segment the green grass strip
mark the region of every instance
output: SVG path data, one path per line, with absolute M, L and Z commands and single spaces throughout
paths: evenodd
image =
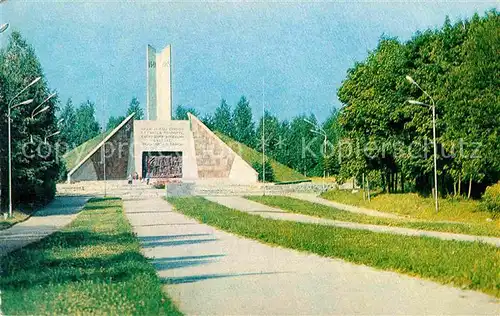
M 186 198 L 169 198 L 168 201 L 172 203 L 177 210 L 204 223 L 214 226 L 226 231 L 274 245 L 315 253 L 322 256 L 341 258 L 348 261 L 425 278 L 463 288 L 477 290 L 500 297 L 500 250 L 488 244 L 440 240 L 433 238 L 404 236 L 349 229 L 268 219 L 231 209 L 199 197 L 188 197 Z
M 13 211 L 13 216 L 6 219 L 3 218 L 3 215 L 0 211 L 0 230 L 8 229 L 8 228 L 29 218 L 29 215 L 22 212 L 17 211 Z
M 248 196 L 244 198 L 273 207 L 279 208 L 285 211 L 335 220 L 369 224 L 401 227 L 433 231 L 447 232 L 474 235 L 491 236 L 500 237 L 499 231 L 490 226 L 482 226 L 478 224 L 460 223 L 452 223 L 425 221 L 413 221 L 385 218 L 359 214 L 341 210 L 328 206 L 298 199 L 285 196 Z
M 0 276 L 0 289 L 2 293 L 2 303 L 1 308 L 4 314 L 9 315 L 30 314 L 37 315 L 156 315 L 181 315 L 162 290 L 162 284 L 153 267 L 140 252 L 140 245 L 123 213 L 121 199 L 93 199 L 68 227 L 37 242 L 0 258 L 0 266 L 3 272 Z
M 372 192 L 370 201 L 363 199 L 363 192 L 352 193 L 350 190 L 330 190 L 321 194 L 321 198 L 345 204 L 362 207 L 428 221 L 450 221 L 476 224 L 487 227 L 491 230 L 496 230 L 497 236 L 500 235 L 500 219 L 492 218 L 492 214 L 481 209 L 479 200 L 467 199 L 460 197 L 439 198 L 439 212 L 435 212 L 435 200 L 431 197 L 425 197 L 415 193 L 383 193 L 379 190 Z

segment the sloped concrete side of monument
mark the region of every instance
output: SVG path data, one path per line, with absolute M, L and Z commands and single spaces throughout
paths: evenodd
M 258 173 L 245 161 L 220 139 L 197 118 L 193 115 L 188 113 L 195 144 L 196 159 L 198 167 L 198 175 L 200 179 L 228 179 L 231 183 L 246 184 L 256 183 L 258 179 Z
M 98 145 L 94 147 L 86 157 L 82 157 L 79 162 L 68 174 L 68 178 L 70 182 L 79 181 L 92 181 L 104 179 L 103 148 L 106 143 L 106 180 L 123 180 L 127 178 L 127 173 L 133 163 L 130 159 L 129 153 L 131 144 L 131 137 L 133 133 L 133 115 L 130 115 L 102 141 Z

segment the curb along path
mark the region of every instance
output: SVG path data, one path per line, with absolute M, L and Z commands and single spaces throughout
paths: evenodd
M 338 260 L 267 245 L 248 239 L 239 237 L 200 223 L 173 210 L 167 202 L 158 198 L 141 201 L 124 201 L 125 212 L 140 241 L 144 254 L 151 259 L 159 275 L 166 283 L 164 289 L 184 314 L 217 315 L 325 314 L 497 314 L 499 310 L 494 298 L 478 292 L 465 291 L 431 282 Z
M 89 197 L 80 197 L 57 197 L 45 207 L 37 212 L 25 221 L 14 225 L 7 229 L 0 231 L 0 257 L 10 252 L 39 240 L 67 225 L 74 219 L 79 211 L 83 208 Z
M 478 236 L 452 233 L 431 231 L 391 226 L 375 225 L 341 221 L 334 220 L 299 214 L 289 212 L 276 208 L 271 207 L 240 197 L 205 197 L 209 200 L 234 209 L 272 219 L 294 221 L 299 222 L 333 226 L 351 229 L 366 230 L 375 232 L 395 234 L 411 236 L 423 236 L 432 237 L 444 240 L 454 240 L 472 242 L 477 241 L 491 244 L 500 248 L 500 238 L 483 236 Z

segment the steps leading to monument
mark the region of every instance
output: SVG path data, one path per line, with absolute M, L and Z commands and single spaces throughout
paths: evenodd
M 220 179 L 207 179 L 203 180 L 189 182 L 171 183 L 167 185 L 167 190 L 163 189 L 157 189 L 150 185 L 136 181 L 131 185 L 127 184 L 127 181 L 106 181 L 106 196 L 120 197 L 125 200 L 132 199 L 146 199 L 167 196 L 231 196 L 262 195 L 264 192 L 264 185 L 259 183 L 246 185 L 242 184 L 236 184 Z M 104 196 L 104 181 L 86 181 L 72 184 L 57 184 L 57 195 L 79 195 Z M 293 193 L 319 193 L 327 189 L 335 188 L 335 185 L 325 185 L 313 183 L 303 183 L 299 184 L 281 185 L 265 184 L 265 192 L 270 195 L 285 195 Z
M 119 197 L 125 200 L 132 199 L 145 199 L 157 197 L 161 197 L 165 195 L 165 189 L 157 189 L 150 185 L 136 181 L 131 185 L 128 184 L 126 180 L 114 180 L 110 181 L 106 181 L 106 185 L 103 181 L 86 181 L 70 184 L 57 184 L 57 195 L 81 195 L 100 196 L 104 196 L 104 190 L 107 196 L 115 197 Z
M 284 185 L 265 184 L 241 185 L 230 183 L 224 183 L 220 182 L 208 183 L 197 182 L 195 183 L 181 183 L 169 184 L 167 187 L 167 196 L 234 196 L 257 195 L 261 195 L 264 193 L 272 195 L 285 195 L 293 193 L 320 193 L 328 189 L 335 188 L 331 185 L 326 185 L 309 183 Z

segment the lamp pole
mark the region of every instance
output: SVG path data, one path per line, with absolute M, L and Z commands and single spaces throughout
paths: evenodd
M 8 122 L 8 172 L 9 194 L 9 217 L 12 217 L 12 211 L 13 207 L 12 198 L 12 150 L 11 129 L 11 111 L 16 107 L 29 104 L 33 102 L 33 99 L 29 99 L 20 103 L 13 105 L 13 101 L 29 88 L 41 79 L 41 77 L 37 77 L 17 94 L 11 99 L 8 105 L 8 116 L 7 114 Z
M 324 159 L 326 159 L 327 139 L 327 135 L 325 131 L 322 127 L 317 124 L 315 124 L 312 122 L 306 119 L 303 120 L 308 123 L 314 127 L 316 129 L 309 130 L 313 133 L 320 135 L 324 137 L 323 148 L 324 152 L 323 153 Z M 326 179 L 326 170 L 325 166 L 323 166 L 324 171 L 324 175 L 323 176 L 325 181 Z
M 438 193 L 437 170 L 437 154 L 436 131 L 436 118 L 435 103 L 433 98 L 424 90 L 423 90 L 413 78 L 407 75 L 406 78 L 409 82 L 419 88 L 431 101 L 432 105 L 429 105 L 425 103 L 413 100 L 407 100 L 411 104 L 424 105 L 432 108 L 433 135 L 433 149 L 434 155 L 433 153 L 434 171 L 434 189 L 435 209 L 437 213 L 439 209 L 438 202 Z
M 107 195 L 106 170 L 106 143 L 105 141 L 101 150 L 102 154 L 103 170 L 103 177 L 104 193 L 104 197 L 108 196 Z M 105 112 L 105 107 L 103 102 L 103 122 L 104 140 L 106 137 L 106 124 L 104 116 Z
M 263 195 L 267 194 L 266 193 L 265 180 L 265 129 L 265 117 L 264 88 L 264 77 L 262 80 L 262 171 L 263 191 Z
M 6 24 L 1 24 L 0 27 L 0 33 L 2 33 L 6 31 L 8 29 L 9 25 L 8 23 L 4 23 Z M 0 170 L 0 191 L 1 189 L 1 179 L 2 173 L 0 168 Z M 0 193 L 0 205 L 1 203 L 1 191 Z M 0 206 L 1 208 L 1 204 Z

